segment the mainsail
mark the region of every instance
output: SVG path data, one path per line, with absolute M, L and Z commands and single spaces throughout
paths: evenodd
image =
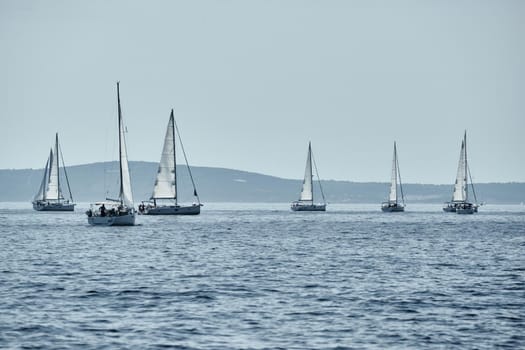
M 466 145 L 466 132 L 464 138 L 462 142 L 457 172 L 453 196 L 453 202 L 463 202 L 467 200 L 467 180 Z
M 312 179 L 313 179 L 312 170 L 312 162 L 311 147 L 311 143 L 309 143 L 308 153 L 307 158 L 305 172 L 302 189 L 300 196 L 300 201 L 309 201 L 313 202 Z
M 133 199 L 131 187 L 131 183 L 129 169 L 127 154 L 126 144 L 125 139 L 125 130 L 122 118 L 121 106 L 120 105 L 119 83 L 117 83 L 118 106 L 119 128 L 119 143 L 120 165 L 120 178 L 121 182 L 120 191 L 119 197 L 123 204 L 133 209 Z
M 392 202 L 397 203 L 397 175 L 398 171 L 397 166 L 397 158 L 396 145 L 394 141 L 394 149 L 392 165 L 391 184 L 389 197 L 389 201 Z
M 64 197 L 62 191 L 60 178 L 61 174 L 59 169 L 61 160 L 63 168 L 63 174 L 65 176 L 69 194 L 69 199 L 67 202 L 72 211 L 74 204 L 69 202 L 69 200 L 73 201 L 63 157 L 61 157 L 61 149 L 59 148 L 58 133 L 56 133 L 55 147 L 50 149 L 50 152 L 46 164 L 42 181 L 38 192 L 34 198 L 34 202 L 47 202 L 47 206 L 52 202 L 54 206 L 53 208 L 59 208 L 59 206 L 65 198 Z M 64 207 L 60 207 L 60 210 L 69 211 Z M 36 210 L 43 210 L 40 207 Z
M 63 199 L 62 192 L 61 194 L 59 183 L 59 168 L 58 145 L 58 139 L 56 139 L 55 148 L 51 150 L 49 158 L 49 167 L 48 182 L 45 197 L 46 200 L 56 200 Z
M 173 109 L 172 109 L 166 132 L 161 158 L 151 199 L 176 199 L 176 186 L 175 179 L 176 181 L 175 168 L 176 164 L 175 157 L 175 134 Z

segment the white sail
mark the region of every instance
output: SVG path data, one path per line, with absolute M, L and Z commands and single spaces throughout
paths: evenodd
M 300 200 L 303 201 L 312 201 L 313 203 L 313 195 L 312 188 L 313 190 L 312 179 L 312 163 L 311 148 L 311 144 L 309 143 L 308 153 L 307 158 L 305 172 L 302 189 L 300 196 Z
M 131 187 L 131 181 L 130 177 L 128 161 L 126 145 L 125 138 L 125 130 L 123 122 L 120 104 L 119 90 L 119 86 L 117 83 L 118 101 L 119 123 L 119 131 L 120 135 L 119 139 L 120 161 L 121 181 L 121 185 L 120 198 L 125 205 L 133 209 L 133 199 Z
M 466 201 L 467 197 L 466 190 L 467 182 L 466 159 L 466 150 L 465 137 L 462 142 L 460 155 L 458 165 L 457 173 L 454 190 L 453 197 L 453 202 L 462 202 Z
M 396 145 L 394 142 L 394 149 L 392 165 L 391 184 L 389 197 L 389 201 L 392 202 L 397 203 L 397 172 L 398 174 L 397 165 L 397 158 Z
M 45 197 L 46 200 L 58 200 L 62 198 L 59 187 L 59 170 L 58 155 L 56 149 L 56 145 L 54 153 L 52 149 L 49 158 L 49 169 L 48 180 Z
M 66 169 L 62 158 L 63 170 L 68 188 L 69 196 L 70 200 L 64 201 L 64 197 L 61 189 L 60 174 L 59 170 L 61 153 L 59 148 L 58 135 L 57 132 L 56 137 L 55 147 L 51 149 L 46 164 L 43 178 L 38 192 L 34 198 L 33 204 L 33 208 L 38 211 L 74 211 L 75 204 L 71 201 L 73 200 L 70 189 Z
M 154 188 L 151 198 L 154 199 L 176 199 L 175 170 L 175 143 L 174 120 L 173 112 L 172 110 L 167 128 L 164 141 L 163 149 L 159 165 Z
M 34 198 L 35 202 L 37 200 L 45 200 L 45 194 L 47 182 L 48 173 L 49 169 L 49 163 L 51 155 L 50 155 L 47 160 L 44 172 L 44 174 L 39 190 L 35 196 Z

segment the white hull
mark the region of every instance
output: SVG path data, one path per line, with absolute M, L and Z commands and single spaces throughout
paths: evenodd
M 88 222 L 90 225 L 111 226 L 131 226 L 135 225 L 135 212 L 134 211 L 121 215 L 110 215 L 102 216 L 98 215 L 94 216 L 88 216 Z
M 74 206 L 77 204 L 71 203 L 49 202 L 36 201 L 32 203 L 33 205 L 33 209 L 37 211 L 74 211 Z
M 291 206 L 291 210 L 294 211 L 326 211 L 326 204 L 305 204 L 293 202 Z
M 200 214 L 200 209 L 201 205 L 196 204 L 189 206 L 185 206 L 171 205 L 161 206 L 146 208 L 142 214 L 145 215 L 196 215 Z

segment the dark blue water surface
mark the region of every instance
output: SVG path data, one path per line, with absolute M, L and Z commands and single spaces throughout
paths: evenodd
M 158 349 L 165 348 L 198 349 L 383 349 L 462 349 L 525 348 L 525 206 L 484 206 L 477 215 L 465 216 L 442 212 L 439 205 L 408 206 L 406 213 L 382 213 L 378 205 L 329 205 L 327 213 L 297 213 L 289 211 L 288 204 L 209 204 L 195 217 L 137 217 L 137 227 L 88 227 L 82 204 L 75 213 L 36 213 L 25 203 L 1 203 L 0 208 L 0 348 L 79 349 Z

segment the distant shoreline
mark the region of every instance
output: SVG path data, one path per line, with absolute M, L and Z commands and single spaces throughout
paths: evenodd
M 289 203 L 297 199 L 302 185 L 302 179 L 288 179 L 246 171 L 222 168 L 192 166 L 192 171 L 200 198 L 203 203 Z M 116 173 L 107 171 L 115 162 L 100 162 L 68 167 L 67 170 L 73 195 L 75 201 L 84 202 L 96 201 L 114 194 L 117 190 L 114 185 Z M 362 204 L 381 203 L 388 196 L 389 182 L 359 182 L 336 180 L 322 180 L 323 188 L 328 203 L 347 204 L 358 203 Z M 0 173 L 0 200 L 4 202 L 30 202 L 36 194 L 42 179 L 42 169 L 2 169 Z M 489 183 L 475 183 L 477 201 L 492 204 L 519 204 L 525 202 L 525 182 L 491 182 Z M 441 204 L 451 199 L 454 184 L 437 184 L 403 183 L 405 198 L 408 205 L 418 203 Z M 130 161 L 134 199 L 136 203 L 149 199 L 153 186 L 158 165 L 154 162 Z M 190 202 L 194 199 L 185 166 L 177 165 L 181 167 L 177 181 L 180 186 L 179 197 L 181 203 Z M 318 189 L 314 187 L 314 201 L 320 200 Z

